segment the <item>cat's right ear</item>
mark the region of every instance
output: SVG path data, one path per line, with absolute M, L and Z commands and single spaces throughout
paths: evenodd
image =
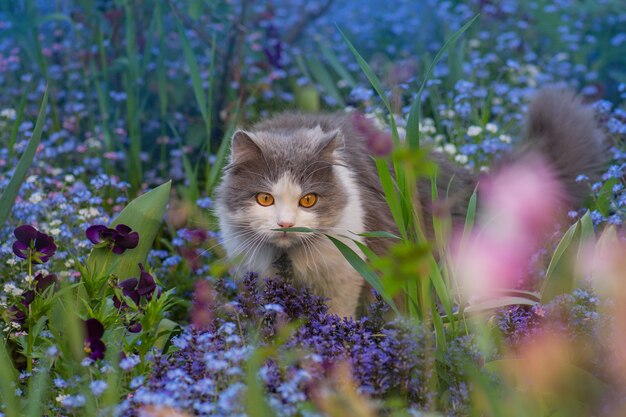
M 254 142 L 253 135 L 243 130 L 237 130 L 232 137 L 231 148 L 231 157 L 230 164 L 235 165 L 255 158 L 261 156 L 261 151 L 257 144 Z

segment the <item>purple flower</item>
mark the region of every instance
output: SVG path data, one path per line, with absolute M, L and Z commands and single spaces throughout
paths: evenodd
M 140 271 L 141 271 L 139 279 L 135 278 L 130 278 L 121 282 L 119 286 L 122 290 L 123 295 L 132 299 L 135 304 L 139 304 L 142 296 L 151 301 L 152 295 L 157 287 L 155 280 L 145 269 L 143 264 L 139 264 Z M 124 301 L 120 300 L 116 297 L 113 298 L 114 304 L 118 309 L 127 307 L 127 305 Z
M 23 225 L 18 227 L 14 230 L 14 234 L 17 240 L 13 245 L 13 251 L 16 256 L 25 259 L 29 259 L 29 254 L 32 263 L 45 263 L 56 252 L 57 248 L 52 237 L 40 232 L 32 226 L 28 225 Z
M 373 122 L 360 113 L 354 113 L 352 117 L 352 123 L 356 131 L 364 138 L 367 149 L 374 155 L 380 157 L 386 156 L 391 152 L 393 145 L 391 136 L 389 133 L 383 132 L 376 127 Z
M 94 318 L 90 318 L 85 322 L 86 330 L 86 336 L 84 346 L 84 350 L 88 355 L 89 358 L 93 360 L 103 359 L 106 350 L 106 346 L 102 340 L 102 337 L 104 333 L 104 327 L 101 322 Z
M 21 309 L 16 306 L 11 306 L 8 310 L 12 315 L 11 321 L 22 324 L 26 321 L 27 316 L 25 311 L 28 311 L 28 306 L 34 301 L 36 293 L 37 294 L 43 293 L 50 286 L 58 284 L 58 280 L 56 274 L 51 274 L 45 275 L 40 272 L 35 276 L 34 281 L 35 286 L 33 290 L 27 290 L 22 293 L 20 302 L 24 308 Z
M 94 225 L 89 227 L 86 231 L 87 238 L 98 247 L 107 247 L 111 248 L 112 252 L 116 254 L 122 254 L 128 249 L 132 249 L 138 246 L 139 239 L 139 235 L 137 232 L 133 232 L 129 226 L 123 224 L 115 225 L 115 229 L 109 228 L 103 225 Z

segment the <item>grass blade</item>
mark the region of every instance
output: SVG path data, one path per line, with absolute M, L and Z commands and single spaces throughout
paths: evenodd
M 427 82 L 431 77 L 435 67 L 442 57 L 445 52 L 462 36 L 464 32 L 468 30 L 480 15 L 477 14 L 452 35 L 444 44 L 430 64 L 423 79 L 415 99 L 414 100 L 410 109 L 407 122 L 406 135 L 406 139 L 410 148 L 419 148 L 419 122 L 421 118 L 421 98 Z
M 4 225 L 10 213 L 22 183 L 23 182 L 34 159 L 38 145 L 39 145 L 43 129 L 48 101 L 48 90 L 46 87 L 33 133 L 33 134 L 27 146 L 18 163 L 14 173 L 8 185 L 0 197 L 0 227 Z
M 394 311 L 396 314 L 400 315 L 400 313 L 392 298 L 387 295 L 380 281 L 378 276 L 372 268 L 353 250 L 347 245 L 341 241 L 329 235 L 326 235 L 345 258 L 360 275 L 381 295 Z

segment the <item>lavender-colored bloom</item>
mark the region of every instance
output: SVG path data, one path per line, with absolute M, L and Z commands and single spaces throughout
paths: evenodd
M 18 227 L 14 230 L 14 234 L 17 240 L 13 245 L 13 251 L 16 256 L 24 259 L 28 259 L 30 254 L 31 263 L 44 263 L 48 261 L 50 257 L 54 255 L 57 249 L 54 239 L 50 236 L 40 232 L 32 226 L 28 225 L 23 225 Z
M 108 385 L 106 381 L 98 380 L 94 380 L 96 381 L 92 381 L 89 385 L 90 389 L 96 398 L 103 394 L 106 389 Z

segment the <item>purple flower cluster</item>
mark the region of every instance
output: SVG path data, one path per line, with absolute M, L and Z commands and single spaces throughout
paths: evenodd
M 387 309 L 380 298 L 373 304 L 367 317 L 357 320 L 345 319 L 329 314 L 323 299 L 312 294 L 305 288 L 295 287 L 284 278 L 266 279 L 261 290 L 256 275 L 251 273 L 245 276 L 234 299 L 228 300 L 232 295 L 232 287 L 224 280 L 218 281 L 212 290 L 200 286 L 204 295 L 195 299 L 212 312 L 200 328 L 193 324 L 172 341 L 177 350 L 170 355 L 156 355 L 151 375 L 120 407 L 127 416 L 146 405 L 167 406 L 199 415 L 236 415 L 242 412 L 241 392 L 245 389 L 245 363 L 260 341 L 254 335 L 262 334 L 261 345 L 272 341 L 275 334 L 288 323 L 297 320 L 302 323 L 280 349 L 279 354 L 266 362 L 258 373 L 265 386 L 268 402 L 278 415 L 298 415 L 303 403 L 315 395 L 319 383 L 329 376 L 337 363 L 348 363 L 361 393 L 378 398 L 400 394 L 417 408 L 430 403 L 435 395 L 429 387 L 428 378 L 434 364 L 429 338 L 422 327 L 400 321 L 386 322 L 383 315 Z M 452 345 L 449 356 L 442 360 L 442 366 L 446 367 L 450 382 L 443 390 L 449 392 L 450 406 L 460 410 L 468 400 L 468 383 L 461 369 L 467 360 L 480 362 L 471 338 L 461 338 Z M 294 363 L 286 360 L 295 351 L 302 351 L 301 358 Z

